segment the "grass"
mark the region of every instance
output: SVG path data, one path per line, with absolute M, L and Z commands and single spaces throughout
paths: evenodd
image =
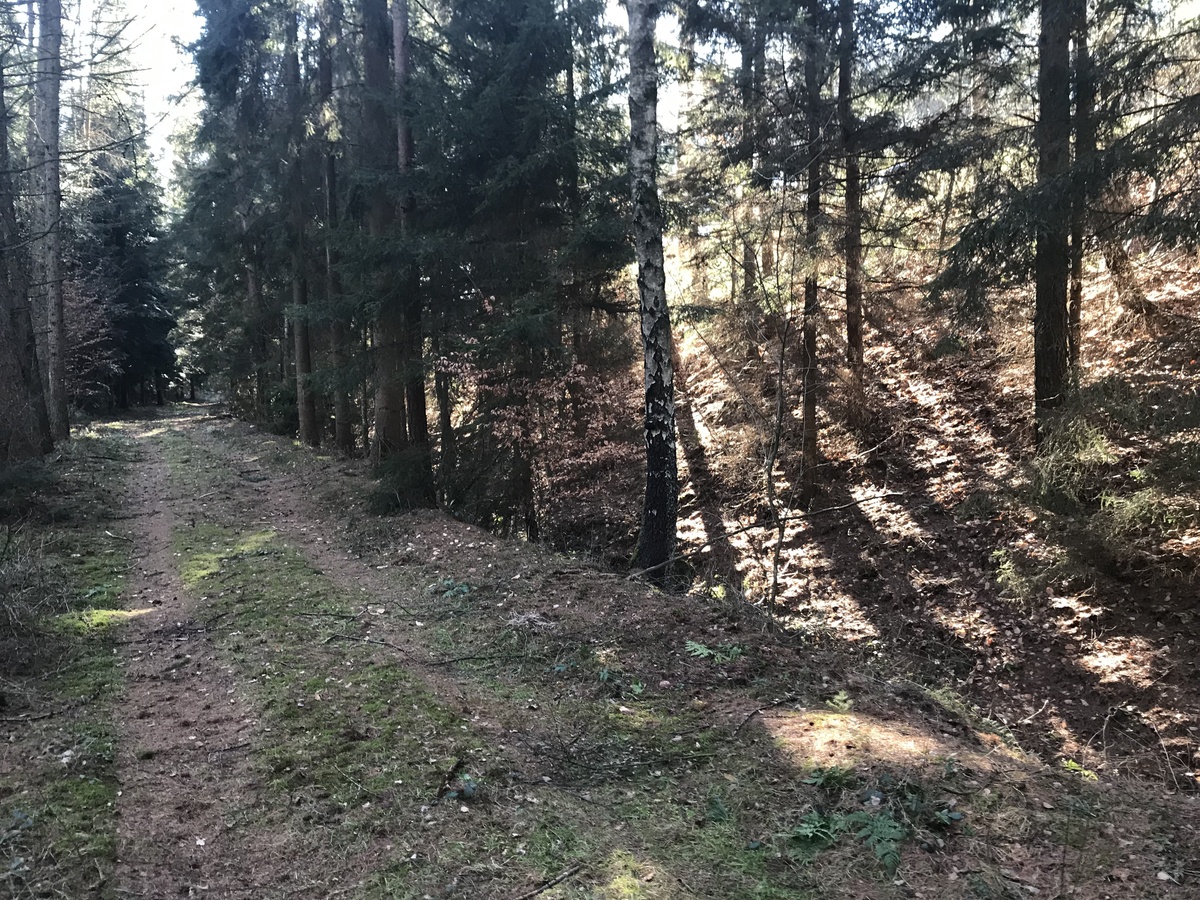
M 53 481 L 39 480 L 38 490 L 52 495 L 16 503 L 37 523 L 39 508 L 52 512 L 30 529 L 30 538 L 38 541 L 39 589 L 53 598 L 41 608 L 30 639 L 36 651 L 9 683 L 28 706 L 14 718 L 31 720 L 15 726 L 4 752 L 18 765 L 0 768 L 0 893 L 15 898 L 55 896 L 102 898 L 116 897 L 112 876 L 116 858 L 116 757 L 112 705 L 121 683 L 112 627 L 127 615 L 121 610 L 130 542 L 101 517 L 113 509 L 112 492 L 123 480 L 127 469 L 111 460 L 128 457 L 130 448 L 118 432 L 100 428 L 81 434 L 64 452 Z
M 769 873 L 761 840 L 763 824 L 740 820 L 754 780 L 739 772 L 742 787 L 730 791 L 735 818 L 696 829 L 701 797 L 725 780 L 730 759 L 717 766 L 712 734 L 695 734 L 686 744 L 676 735 L 695 730 L 695 718 L 640 702 L 622 712 L 601 686 L 592 659 L 566 678 L 549 664 L 558 652 L 506 628 L 512 649 L 524 649 L 528 671 L 538 671 L 540 684 L 523 690 L 545 727 L 518 731 L 505 743 L 435 697 L 422 679 L 405 667 L 401 656 L 360 643 L 370 634 L 359 615 L 362 597 L 346 596 L 271 532 L 200 523 L 177 531 L 174 544 L 187 588 L 209 599 L 208 614 L 224 650 L 248 683 L 272 738 L 255 756 L 269 790 L 285 801 L 297 839 L 353 859 L 381 841 L 403 851 L 403 861 L 385 866 L 368 878 L 363 897 L 421 897 L 451 882 L 497 877 L 479 856 L 484 850 L 514 886 L 548 880 L 575 866 L 588 866 L 598 894 L 576 894 L 567 886 L 557 896 L 687 896 L 664 873 L 662 882 L 640 880 L 650 872 L 684 872 L 705 861 L 704 877 L 721 896 L 804 897 L 791 866 Z M 567 680 L 590 689 L 577 697 L 551 701 L 545 693 Z M 502 687 L 476 695 L 505 705 L 515 698 Z M 438 584 L 425 597 L 470 594 Z M 471 669 L 465 677 L 493 683 L 492 673 Z M 695 802 L 680 804 L 680 792 Z
M 372 595 L 348 588 L 318 570 L 280 534 L 212 500 L 173 533 L 177 564 L 216 648 L 217 665 L 233 667 L 258 722 L 251 753 L 264 792 L 240 811 L 237 828 L 268 828 L 285 836 L 298 861 L 311 861 L 366 900 L 431 896 L 516 897 L 542 886 L 544 898 L 768 898 L 899 898 L 914 884 L 928 896 L 1027 897 L 1022 873 L 997 860 L 1035 857 L 1044 893 L 1064 878 L 1081 880 L 1080 897 L 1096 886 L 1093 869 L 1121 864 L 1105 825 L 1113 821 L 1137 853 L 1146 853 L 1151 805 L 1118 806 L 1106 788 L 1067 769 L 1044 770 L 990 740 L 968 750 L 910 710 L 880 709 L 880 698 L 865 681 L 851 684 L 852 696 L 792 661 L 771 656 L 749 629 L 729 633 L 692 621 L 667 639 L 629 629 L 620 597 L 584 627 L 561 615 L 553 628 L 521 618 L 547 606 L 540 596 L 524 607 L 517 592 L 535 577 L 535 563 L 522 556 L 522 580 L 510 589 L 507 571 L 468 573 L 451 552 L 439 564 L 415 556 L 372 579 Z M 159 436 L 172 461 L 172 495 L 200 496 L 235 482 L 239 446 L 225 459 L 176 433 Z M 104 642 L 120 616 L 99 608 L 61 620 L 71 640 Z M 988 728 L 986 717 L 946 686 L 927 693 L 967 733 Z M 54 800 L 63 817 L 100 808 L 104 778 L 63 782 L 77 794 Z M 71 746 L 103 769 L 105 734 L 99 730 Z M 745 704 L 788 696 L 810 698 L 777 705 L 742 729 Z M 256 443 L 255 465 L 290 468 L 307 464 L 289 451 L 275 457 Z M 1183 851 L 1158 836 L 1164 872 L 1186 871 Z M 11 839 L 23 843 L 31 827 L 19 821 Z M 94 587 L 122 580 L 89 571 Z M 667 670 L 685 689 L 659 688 Z M 90 896 L 87 884 L 67 896 Z

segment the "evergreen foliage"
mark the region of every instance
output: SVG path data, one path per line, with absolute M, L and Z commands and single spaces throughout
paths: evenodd
M 236 411 L 284 430 L 306 427 L 306 397 L 314 394 L 316 433 L 305 438 L 380 460 L 381 504 L 404 507 L 431 501 L 502 531 L 562 537 L 560 483 L 600 482 L 636 455 L 633 361 L 648 332 L 635 329 L 626 47 L 601 0 L 496 0 L 263 2 L 201 0 L 205 30 L 193 49 L 206 104 L 181 176 L 188 202 L 171 238 L 184 254 L 188 372 L 213 372 Z M 1102 256 L 1131 315 L 1154 316 L 1128 261 L 1131 239 L 1193 246 L 1198 221 L 1188 129 L 1197 101 L 1193 29 L 1172 16 L 1111 0 L 1048 1 L 1039 9 L 1005 0 L 970 3 L 784 2 L 780 0 L 690 0 L 650 11 L 676 16 L 679 45 L 659 45 L 655 64 L 668 111 L 658 129 L 666 233 L 681 262 L 671 302 L 691 322 L 717 323 L 762 361 L 762 403 L 754 406 L 771 521 L 780 526 L 819 494 L 822 428 L 867 428 L 870 342 L 895 291 L 914 291 L 947 315 L 946 346 L 968 347 L 999 319 L 1034 314 L 1044 366 L 1035 394 L 1040 411 L 1062 404 L 1078 379 L 1080 310 L 1088 258 Z M 1053 32 L 1056 57 L 1041 67 L 1032 35 Z M 1022 305 L 1020 288 L 1037 280 L 1042 306 Z

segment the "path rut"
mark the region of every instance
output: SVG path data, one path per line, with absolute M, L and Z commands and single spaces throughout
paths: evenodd
M 168 467 L 160 443 L 153 438 L 153 423 L 134 432 L 144 458 L 126 495 L 129 513 L 135 523 L 134 540 L 142 554 L 134 563 L 129 589 L 132 617 L 123 648 L 126 687 L 118 710 L 118 889 L 124 897 L 262 897 L 264 886 L 278 884 L 287 867 L 287 848 L 263 828 L 242 828 L 248 810 L 264 804 L 247 752 L 257 738 L 257 714 L 241 694 L 230 670 L 221 665 L 207 633 L 193 618 L 198 601 L 183 589 L 172 546 L 172 531 L 188 501 L 171 499 Z

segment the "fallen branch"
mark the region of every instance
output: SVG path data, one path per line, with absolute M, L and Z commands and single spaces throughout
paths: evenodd
M 532 890 L 513 898 L 513 900 L 529 900 L 564 882 L 582 870 L 583 865 L 579 864 L 564 871 L 554 878 L 544 883 L 538 887 Z
M 757 708 L 747 715 L 734 731 L 732 735 L 737 736 L 747 724 L 763 712 L 781 706 L 799 699 L 798 695 L 792 695 Z
M 13 724 L 35 721 L 46 719 L 56 715 L 56 712 L 52 711 L 34 715 L 14 717 L 8 717 L 0 718 L 0 723 Z
M 332 634 L 327 637 L 323 643 L 328 643 L 334 640 L 344 640 L 377 645 L 389 648 L 405 656 L 412 656 L 408 651 L 389 642 L 377 639 L 359 637 L 343 634 Z
M 506 654 L 494 654 L 472 655 L 463 656 L 445 659 L 434 659 L 430 660 L 429 664 L 435 666 L 446 666 L 468 661 L 497 661 L 517 659 L 528 659 L 527 654 L 513 653 Z

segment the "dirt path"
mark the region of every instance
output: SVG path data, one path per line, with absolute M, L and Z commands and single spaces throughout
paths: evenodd
M 117 883 L 123 896 L 152 898 L 205 896 L 234 898 L 262 896 L 261 885 L 278 883 L 286 852 L 269 834 L 234 827 L 244 811 L 262 802 L 247 751 L 256 741 L 256 713 L 241 695 L 232 673 L 218 662 L 208 633 L 193 620 L 197 601 L 183 589 L 172 545 L 172 529 L 193 501 L 172 496 L 167 464 L 151 426 L 134 431 L 146 460 L 138 468 L 127 499 L 138 554 L 129 589 L 134 615 L 124 643 L 125 694 L 117 709 L 119 734 L 118 773 L 120 778 Z
M 1113 862 L 1092 849 L 1068 863 L 1056 835 L 1075 815 L 1060 794 L 1090 791 L 976 733 L 969 721 L 927 701 L 873 689 L 869 677 L 844 680 L 835 655 L 757 629 L 747 614 L 666 595 L 523 544 L 505 542 L 431 511 L 385 520 L 363 514 L 363 468 L 326 459 L 204 409 L 182 408 L 131 429 L 142 456 L 126 498 L 137 560 L 127 595 L 134 614 L 122 640 L 125 693 L 118 706 L 118 885 L 120 896 L 239 898 L 581 898 L 907 897 L 869 861 L 830 894 L 828 873 L 785 862 L 790 830 L 821 803 L 861 820 L 863 790 L 877 797 L 884 844 L 903 856 L 904 878 L 932 889 L 958 870 L 1046 886 L 1073 878 L 1089 897 L 1111 867 L 1140 886 L 1116 897 L 1166 897 L 1191 871 L 1191 846 L 1177 847 L 1149 825 L 1126 838 L 1130 858 Z M 862 852 L 836 815 L 827 825 L 832 867 Z M 957 807 L 988 840 L 955 843 Z M 1027 818 L 1030 828 L 1010 834 L 1000 820 L 1011 808 Z M 948 846 L 937 855 L 910 846 L 933 832 Z M 822 768 L 841 775 L 827 786 L 809 774 Z M 1025 862 L 1000 871 L 997 863 L 1020 852 Z M 1115 810 L 1114 819 L 1157 822 Z

